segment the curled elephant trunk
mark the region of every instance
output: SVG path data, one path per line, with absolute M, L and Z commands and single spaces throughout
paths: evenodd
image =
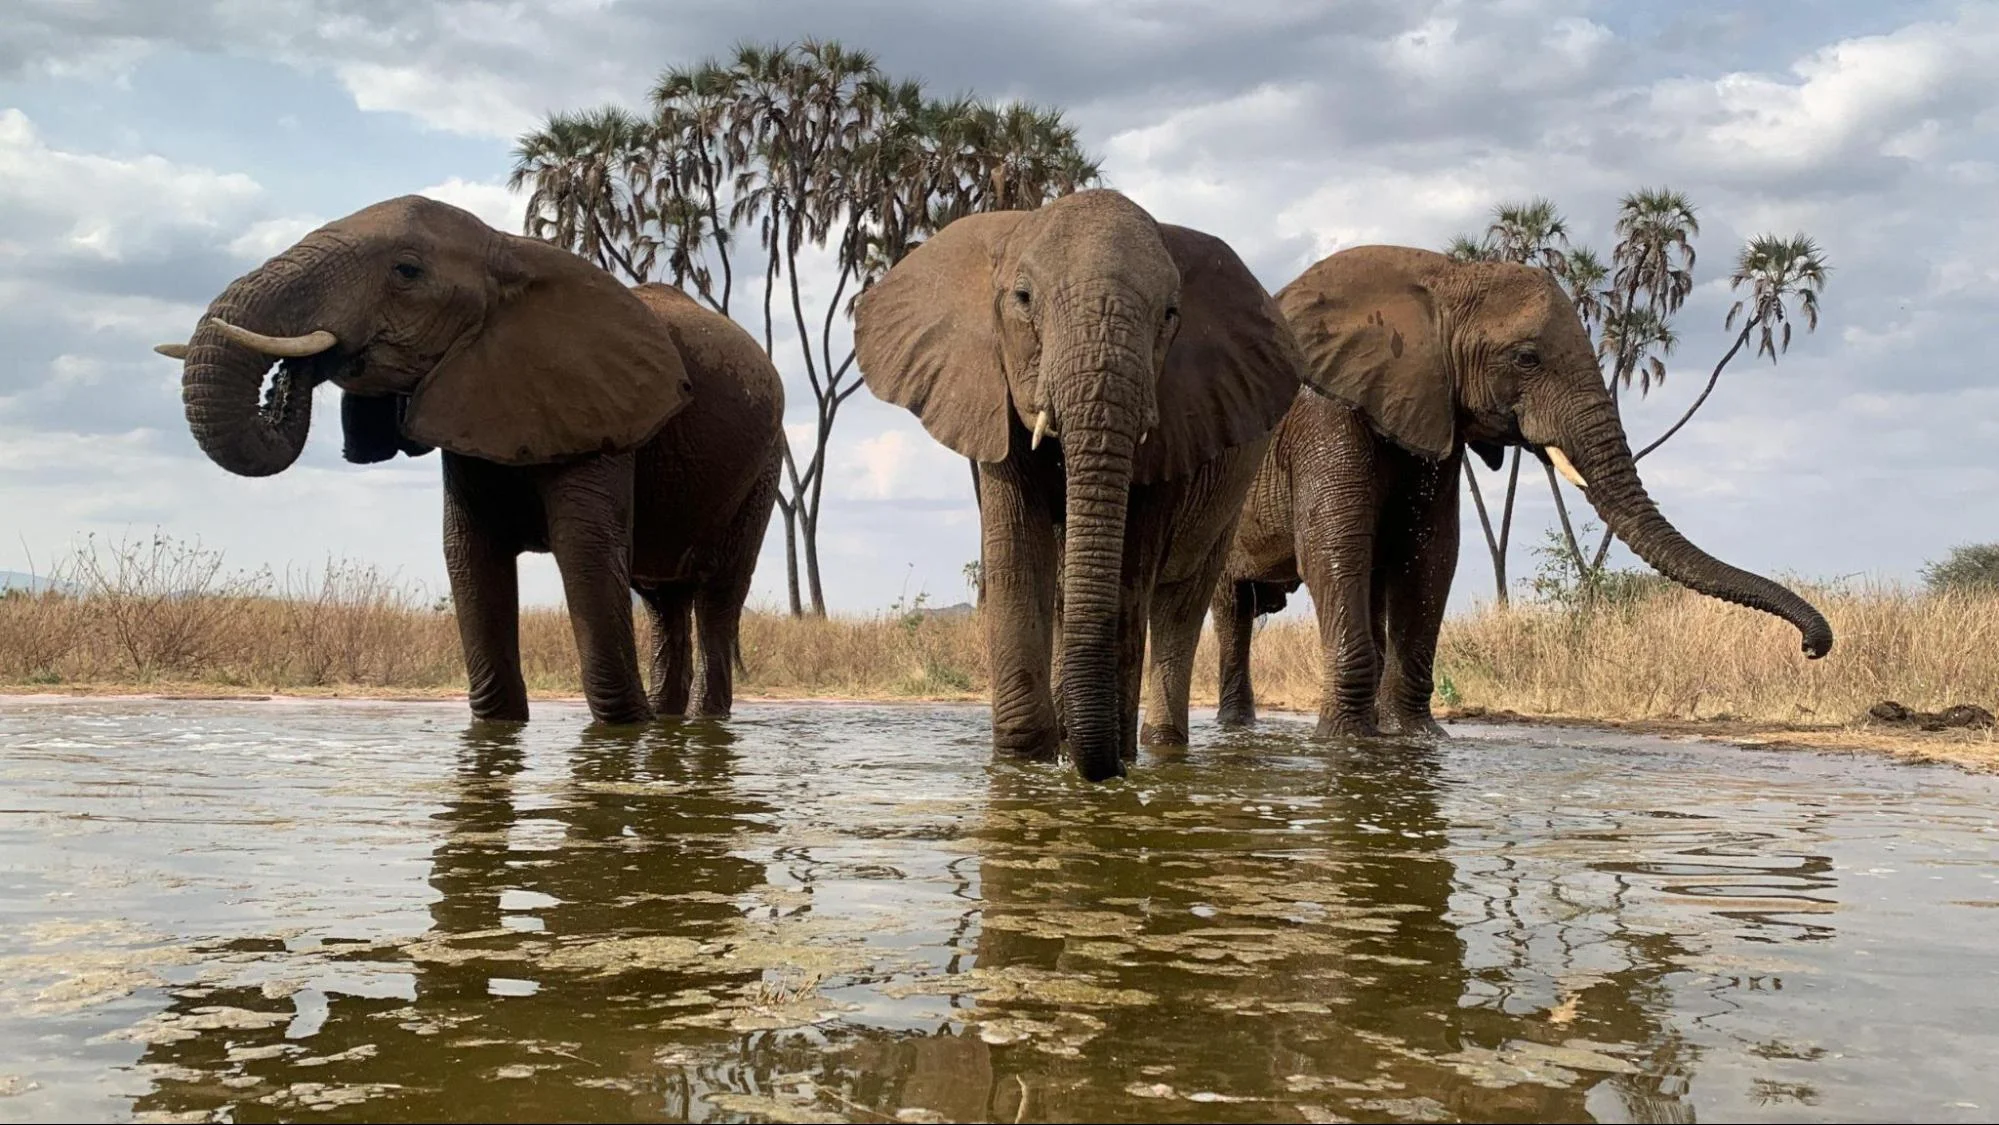
M 196 442 L 212 461 L 229 471 L 244 476 L 267 476 L 288 468 L 302 452 L 309 431 L 313 382 L 303 358 L 286 359 L 264 394 L 264 378 L 273 360 L 271 349 L 251 345 L 275 338 L 309 337 L 312 329 L 286 323 L 310 306 L 297 291 L 302 271 L 280 258 L 237 280 L 212 303 L 186 348 L 182 383 L 185 416 Z
M 1135 428 L 1103 402 L 1081 404 L 1059 415 L 1067 480 L 1062 585 L 1063 608 L 1061 672 L 1064 727 L 1079 773 L 1088 780 L 1099 781 L 1123 775 L 1121 635 L 1122 575 Z
M 1830 650 L 1833 640 L 1831 628 L 1820 612 L 1793 591 L 1769 579 L 1726 564 L 1697 548 L 1663 517 L 1641 483 L 1623 432 L 1607 411 L 1577 429 L 1573 441 L 1546 449 L 1551 463 L 1569 462 L 1568 472 L 1582 478 L 1588 497 L 1609 528 L 1639 557 L 1668 578 L 1697 592 L 1784 618 L 1800 631 L 1802 651 L 1817 660 Z

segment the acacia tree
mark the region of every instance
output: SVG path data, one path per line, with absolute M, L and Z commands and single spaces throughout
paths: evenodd
M 788 318 L 814 404 L 812 450 L 804 456 L 786 439 L 784 480 L 777 506 L 786 531 L 787 590 L 793 615 L 826 613 L 817 548 L 828 448 L 840 409 L 861 387 L 851 347 L 836 353 L 834 330 L 856 295 L 923 238 L 957 216 L 997 208 L 1030 207 L 1098 180 L 1097 168 L 1059 112 L 1026 105 L 991 106 L 970 98 L 930 101 L 916 82 L 889 80 L 870 54 L 810 38 L 790 45 L 742 45 L 726 60 L 666 70 L 653 87 L 649 122 L 616 110 L 556 115 L 517 144 L 514 186 L 532 183 L 526 233 L 564 245 L 637 282 L 657 272 L 727 316 L 751 235 L 762 256 L 762 341 L 775 362 L 777 323 Z M 808 292 L 799 267 L 830 256 L 831 292 Z

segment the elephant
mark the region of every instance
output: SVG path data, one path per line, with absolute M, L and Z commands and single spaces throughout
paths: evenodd
M 1800 630 L 1803 653 L 1816 660 L 1830 650 L 1833 632 L 1821 614 L 1798 594 L 1766 578 L 1732 567 L 1702 552 L 1665 519 L 1645 491 L 1585 327 L 1572 302 L 1548 271 L 1516 263 L 1460 262 L 1425 249 L 1358 245 L 1316 262 L 1276 295 L 1306 361 L 1310 391 L 1300 393 L 1276 429 L 1252 487 L 1212 607 L 1220 651 L 1220 724 L 1248 726 L 1256 715 L 1248 663 L 1254 617 L 1278 609 L 1303 580 L 1315 604 L 1324 672 L 1317 728 L 1321 734 L 1377 735 L 1384 709 L 1391 729 L 1414 734 L 1442 734 L 1431 712 L 1434 656 L 1459 549 L 1459 471 L 1466 445 L 1497 470 L 1506 446 L 1524 446 L 1583 491 L 1614 534 L 1664 576 L 1695 591 L 1779 616 Z
M 251 478 L 278 473 L 296 461 L 307 439 L 314 386 L 329 381 L 342 389 L 343 457 L 358 464 L 443 450 L 443 541 L 474 716 L 525 722 L 529 710 L 519 654 L 517 557 L 522 551 L 551 552 L 561 575 L 592 717 L 605 725 L 639 723 L 659 715 L 730 713 L 741 612 L 776 497 L 782 452 L 783 387 L 762 348 L 742 329 L 669 285 L 628 286 L 568 249 L 495 230 L 468 211 L 419 195 L 377 203 L 321 227 L 228 286 L 211 304 L 189 342 L 155 349 L 182 361 L 185 417 L 197 445 L 222 468 Z M 654 627 L 650 693 L 640 677 L 632 618 L 634 589 L 649 608 Z M 279 369 L 260 405 L 259 391 L 274 360 Z M 690 613 L 698 630 L 698 660 L 690 634 Z
M 1091 189 L 1062 196 L 1033 211 L 990 212 L 958 218 L 908 254 L 860 296 L 855 313 L 856 355 L 863 379 L 876 397 L 911 411 L 935 440 L 977 463 L 994 751 L 1047 760 L 1066 743 L 1080 775 L 1094 782 L 1124 775 L 1137 752 L 1138 691 L 1150 627 L 1155 675 L 1146 708 L 1148 742 L 1186 742 L 1186 672 L 1243 498 L 1270 432 L 1297 390 L 1300 367 L 1298 348 L 1273 300 L 1225 242 L 1202 232 L 1163 223 L 1114 189 Z

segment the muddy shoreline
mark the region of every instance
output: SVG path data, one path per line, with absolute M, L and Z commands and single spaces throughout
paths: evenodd
M 1948 765 L 1979 773 L 1999 773 L 1999 733 L 1987 730 L 1924 731 L 1865 722 L 1814 725 L 1725 719 L 1624 719 L 1558 714 L 1532 714 L 1475 707 L 1439 709 L 1437 718 L 1447 725 L 1463 722 L 1623 732 L 1679 739 L 1693 739 L 1750 748 L 1885 756 L 1907 763 Z M 241 702 L 340 702 L 362 704 L 462 703 L 466 696 L 460 690 L 370 690 L 351 687 L 262 691 L 189 685 L 153 687 L 126 684 L 41 685 L 0 685 L 0 700 L 53 704 L 76 699 Z M 739 695 L 739 703 L 772 705 L 801 704 L 841 707 L 985 703 L 984 693 L 959 692 L 922 695 Z M 583 703 L 581 694 L 531 691 L 530 698 L 542 702 Z M 1272 704 L 1259 704 L 1265 712 L 1297 716 L 1311 712 Z

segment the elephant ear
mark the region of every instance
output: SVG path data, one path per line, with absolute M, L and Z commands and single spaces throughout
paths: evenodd
M 975 214 L 959 218 L 911 251 L 858 299 L 854 316 L 855 355 L 864 381 L 876 397 L 910 410 L 932 437 L 961 455 L 978 461 L 997 462 L 1007 457 L 1011 419 L 1009 389 L 1002 359 L 995 278 L 1005 243 L 1027 212 L 1016 211 Z
M 1320 261 L 1278 293 L 1278 303 L 1291 324 L 1305 359 L 1304 380 L 1319 391 L 1359 408 L 1376 431 L 1403 448 L 1431 460 L 1443 460 L 1455 450 L 1456 392 L 1443 357 L 1429 277 L 1450 264 L 1443 255 L 1402 247 L 1366 246 L 1340 251 Z
M 343 436 L 343 457 L 351 463 L 368 464 L 390 460 L 399 452 L 411 457 L 423 456 L 434 448 L 403 436 L 401 425 L 409 400 L 407 395 L 360 395 L 342 392 L 341 417 Z
M 494 265 L 496 295 L 482 326 L 462 337 L 415 389 L 402 428 L 408 437 L 460 454 L 512 465 L 543 463 L 586 454 L 627 450 L 644 442 L 691 400 L 692 386 L 663 321 L 612 275 L 567 250 L 524 238 L 503 235 Z
M 1268 433 L 1287 411 L 1299 391 L 1301 358 L 1291 331 L 1274 300 L 1225 241 L 1197 230 L 1161 223 L 1157 228 L 1180 273 L 1179 325 L 1164 360 L 1157 395 L 1159 420 L 1155 431 L 1137 451 L 1133 479 L 1140 484 L 1189 475 L 1204 462 L 1229 449 L 1251 442 Z

